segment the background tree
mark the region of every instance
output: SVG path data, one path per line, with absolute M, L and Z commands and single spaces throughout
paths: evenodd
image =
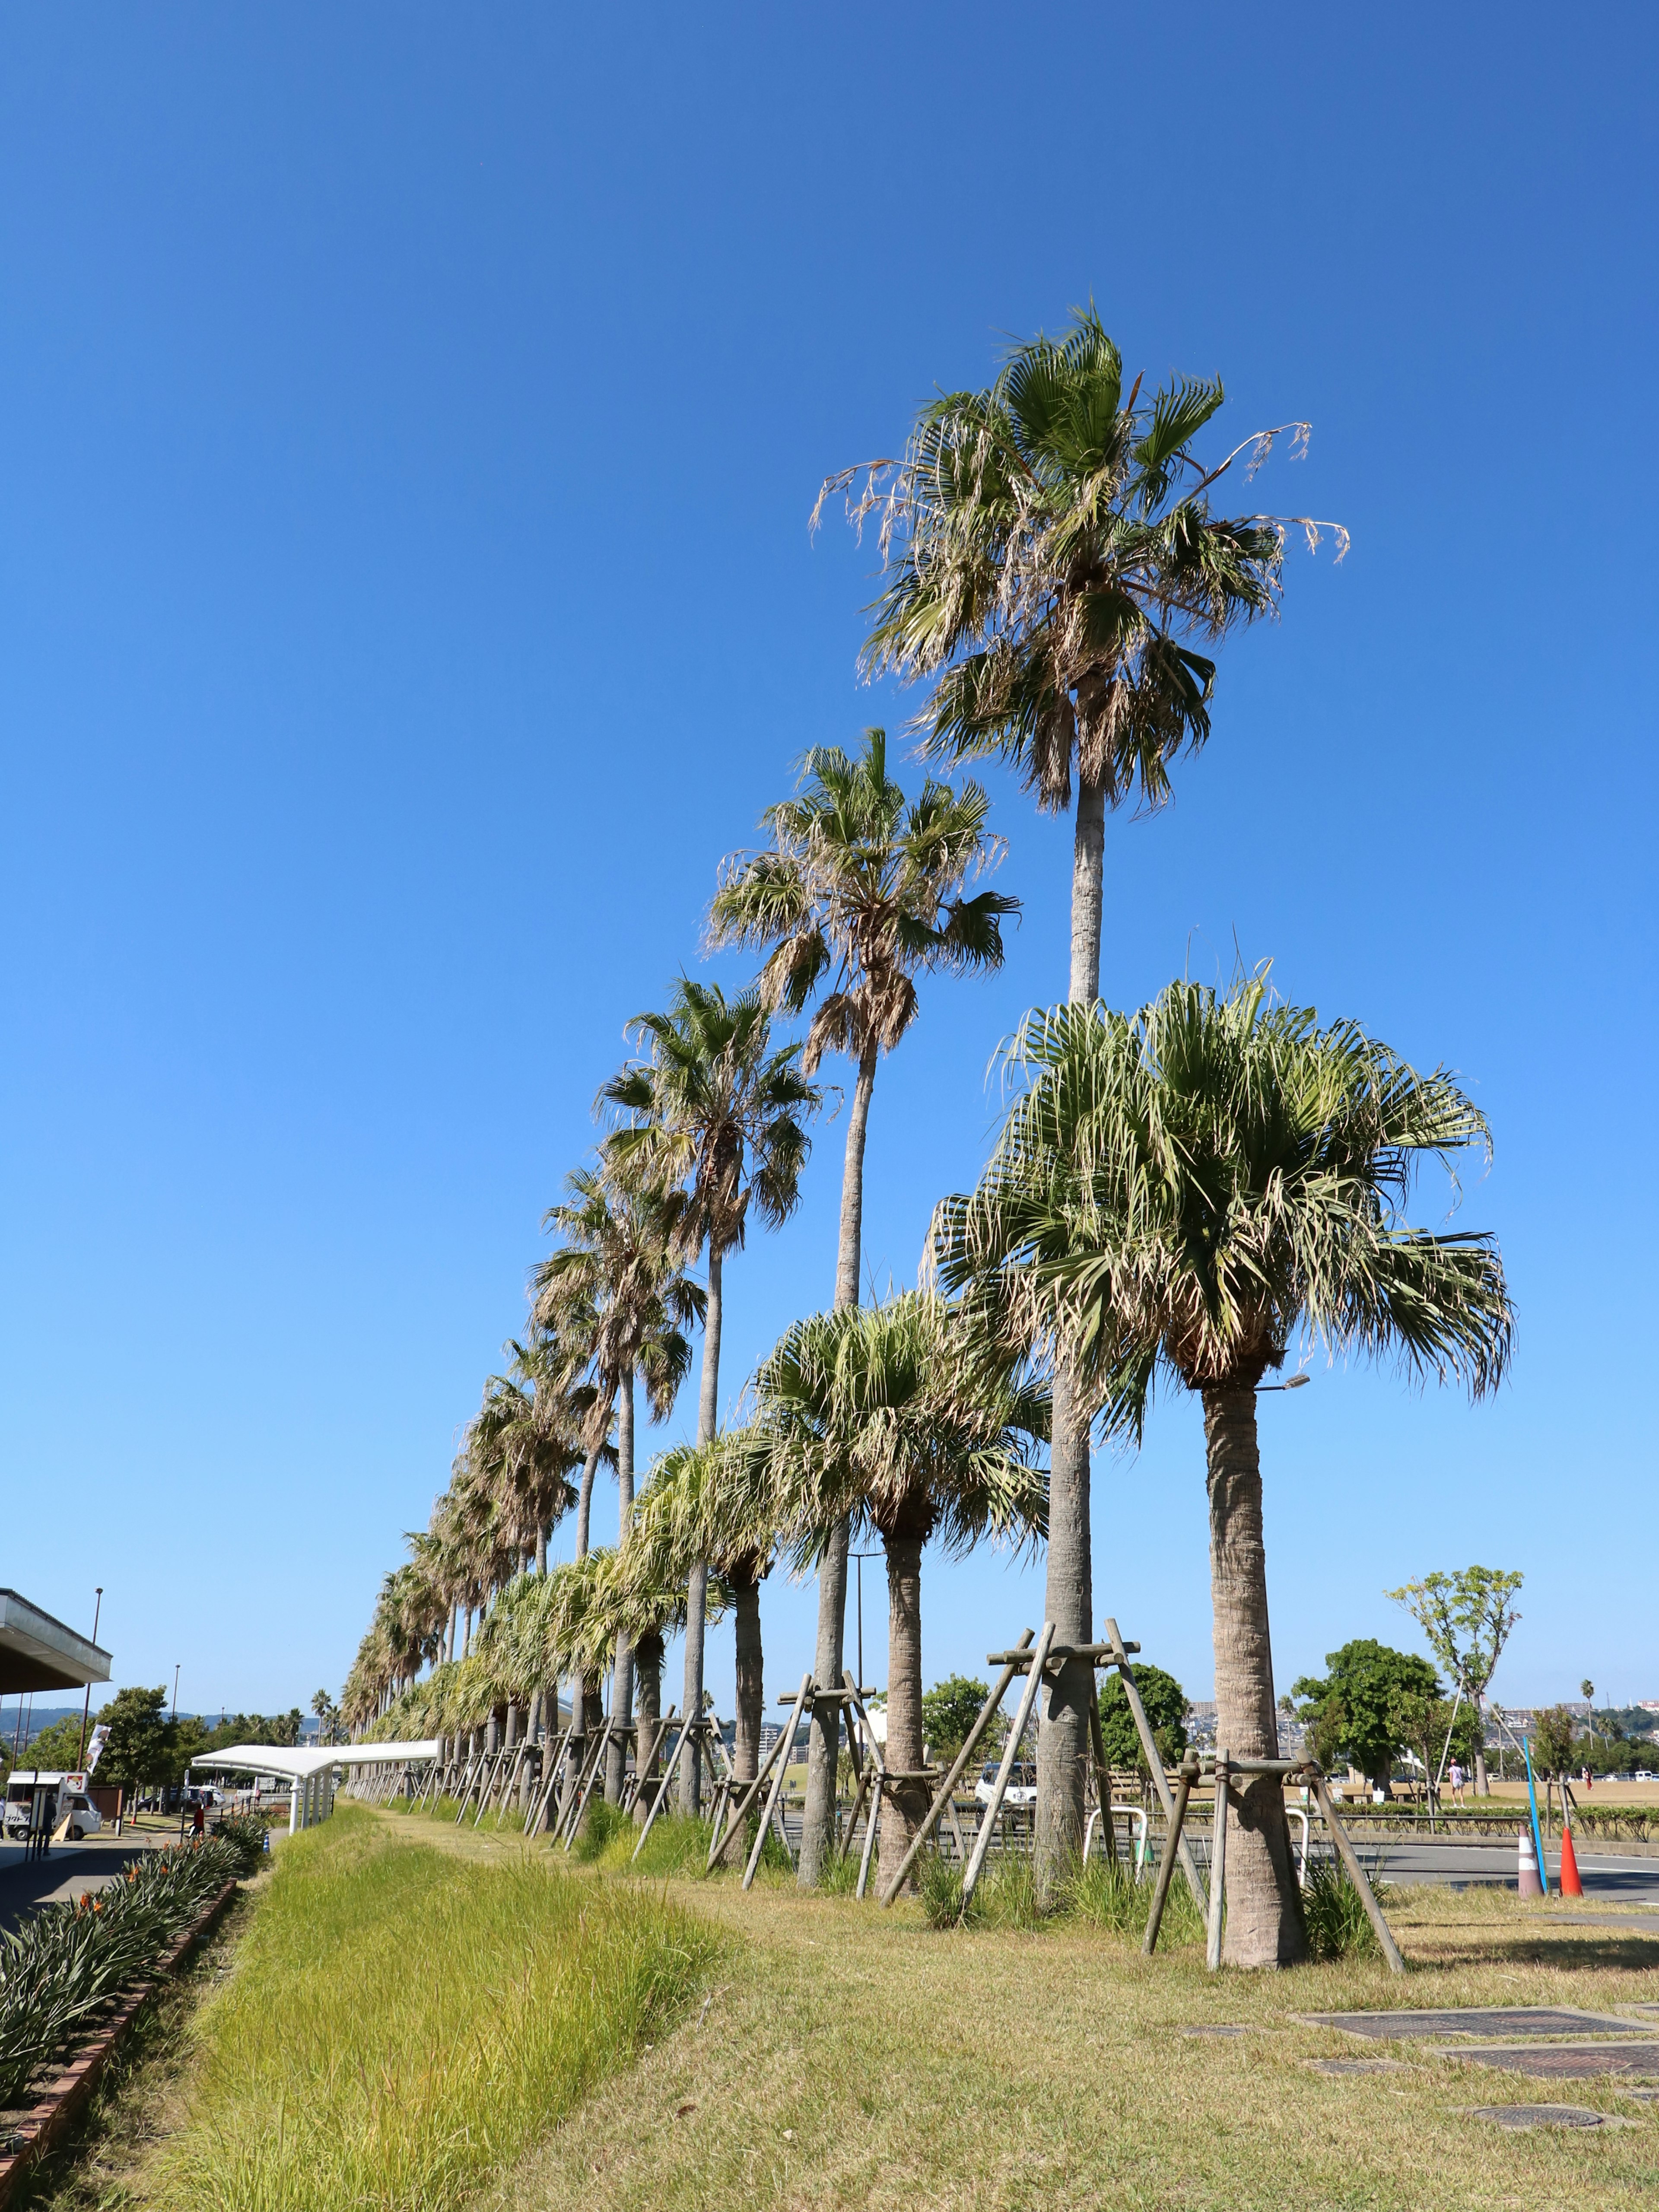
M 988 1683 L 953 1674 L 926 1692 L 921 1698 L 922 1730 L 927 1747 L 935 1763 L 947 1767 L 955 1759 L 990 1693 Z
M 123 1688 L 100 1709 L 99 1719 L 110 1730 L 98 1770 L 100 1784 L 134 1790 L 170 1781 L 178 1744 L 178 1725 L 167 1717 L 168 1694 L 165 1686 L 149 1690 L 136 1687 Z
M 1205 1414 L 1218 1744 L 1250 1758 L 1278 1755 L 1255 1391 L 1297 1334 L 1339 1352 L 1390 1358 L 1412 1374 L 1464 1378 L 1475 1397 L 1494 1389 L 1508 1364 L 1512 1319 L 1500 1262 L 1487 1237 L 1419 1231 L 1402 1218 L 1416 1164 L 1487 1139 L 1486 1121 L 1443 1069 L 1423 1075 L 1348 1022 L 1322 1028 L 1311 1011 L 1271 1004 L 1260 976 L 1225 994 L 1176 983 L 1133 1017 L 1071 1006 L 1027 1018 L 1014 1052 L 1030 1075 L 975 1194 L 945 1200 L 935 1216 L 935 1255 L 946 1287 L 962 1287 L 983 1334 L 1045 1347 L 1119 1427 L 1137 1437 L 1160 1376 L 1200 1395 Z M 1226 1955 L 1234 1965 L 1272 1966 L 1300 1957 L 1306 1942 L 1278 1783 L 1263 1776 L 1232 1793 Z M 1046 1818 L 1040 1752 L 1037 1873 L 1045 1886 L 1056 1881 L 1081 1816 L 1082 1771 L 1049 1771 Z
M 1412 1701 L 1437 1707 L 1444 1695 L 1439 1680 L 1429 1662 L 1368 1638 L 1353 1640 L 1326 1656 L 1327 1676 L 1298 1678 L 1291 1689 L 1297 1717 L 1307 1729 L 1310 1747 L 1323 1766 L 1345 1762 L 1364 1775 L 1374 1786 L 1388 1789 L 1393 1766 L 1404 1750 L 1418 1748 L 1408 1724 Z M 1431 1780 L 1438 1761 L 1438 1745 L 1433 1759 L 1427 1762 Z
M 1438 1571 L 1384 1595 L 1407 1608 L 1419 1625 L 1440 1667 L 1483 1715 L 1489 1684 L 1506 1641 L 1520 1616 L 1513 1601 L 1525 1578 L 1520 1571 L 1495 1571 L 1478 1565 L 1449 1575 Z M 1483 1727 L 1475 1733 L 1474 1755 L 1476 1795 L 1489 1796 Z
M 870 728 L 856 760 L 832 747 L 807 754 L 797 796 L 772 807 L 762 819 L 773 841 L 769 849 L 728 862 L 709 913 L 709 941 L 769 951 L 758 982 L 763 1002 L 799 1014 L 817 999 L 801 1063 L 811 1076 L 827 1051 L 843 1053 L 856 1066 L 844 1157 L 835 1305 L 859 1303 L 864 1164 L 868 1117 L 879 1054 L 893 1049 L 917 1017 L 916 973 L 997 969 L 1002 962 L 1001 920 L 1018 902 L 988 892 L 964 896 L 968 880 L 1000 859 L 1000 842 L 987 836 L 988 796 L 973 782 L 958 791 L 929 779 L 913 803 L 887 775 L 885 732 Z M 802 1887 L 814 1886 L 834 1839 L 839 1706 L 813 1711 L 799 1875 Z M 839 1684 L 843 1655 L 848 1534 L 843 1526 L 830 1531 L 820 1560 L 815 1680 Z
M 863 653 L 867 671 L 932 682 L 923 719 L 927 750 L 955 759 L 997 753 L 1018 769 L 1043 811 L 1065 811 L 1078 779 L 1071 905 L 1070 1000 L 1091 1005 L 1100 995 L 1104 813 L 1133 797 L 1152 808 L 1168 798 L 1170 760 L 1208 738 L 1214 665 L 1200 649 L 1273 608 L 1280 580 L 1283 527 L 1266 516 L 1218 517 L 1211 492 L 1247 448 L 1255 469 L 1278 433 L 1260 434 L 1208 469 L 1195 458 L 1192 442 L 1224 403 L 1220 380 L 1175 380 L 1143 402 L 1139 375 L 1125 397 L 1122 356 L 1092 309 L 1075 313 L 1065 337 L 1018 345 L 989 388 L 948 392 L 921 411 L 901 459 L 842 471 L 818 496 L 864 482 L 856 518 L 878 511 L 888 584 Z M 1093 1407 L 1072 1374 L 1062 1340 L 1055 1348 L 1045 1613 L 1065 1644 L 1086 1644 L 1092 1633 L 1090 1434 Z M 1055 1878 L 1080 1842 L 1093 1671 L 1076 1660 L 1060 1668 L 1047 1695 L 1039 1737 L 1039 1880 Z
M 1159 1754 L 1165 1766 L 1176 1765 L 1187 1748 L 1187 1696 L 1178 1680 L 1164 1670 L 1137 1659 L 1133 1674 Z M 1149 1781 L 1150 1771 L 1120 1675 L 1113 1670 L 1100 1691 L 1099 1704 L 1104 1756 L 1109 1768 L 1134 1771 Z
M 606 1154 L 621 1170 L 637 1169 L 647 1186 L 679 1200 L 676 1243 L 687 1259 L 707 1249 L 707 1281 L 697 1442 L 708 1445 L 717 1433 L 724 1258 L 744 1243 L 751 1205 L 766 1227 L 780 1227 L 794 1209 L 811 1146 L 805 1124 L 823 1102 L 821 1091 L 800 1072 L 799 1043 L 773 1046 L 769 1012 L 752 990 L 728 1000 L 719 987 L 682 977 L 668 1012 L 638 1016 L 629 1029 L 645 1053 L 606 1086 L 601 1097 L 627 1119 L 607 1140 Z M 702 1713 L 707 1562 L 696 1565 L 689 1579 L 685 1644 L 684 1711 Z M 701 1802 L 701 1751 L 694 1740 L 682 1768 L 682 1808 L 695 1815 Z

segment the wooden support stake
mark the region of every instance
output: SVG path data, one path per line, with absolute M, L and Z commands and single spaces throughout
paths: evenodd
M 1196 1759 L 1189 1753 L 1179 1770 L 1176 1791 L 1160 1857 L 1153 1897 L 1142 1945 L 1143 1953 L 1150 1957 L 1154 1951 L 1180 1846 L 1192 1784 L 1197 1771 Z
M 1350 1878 L 1358 1891 L 1391 1972 L 1398 1975 L 1406 1972 L 1405 1963 L 1368 1879 L 1350 1840 L 1335 1814 L 1322 1771 L 1312 1763 L 1307 1770 L 1320 1807 Z
M 710 1873 L 724 1856 L 751 1808 L 767 1784 L 781 1757 L 784 1757 L 788 1739 L 779 1735 L 752 1780 L 740 1784 L 723 1779 L 721 1786 L 729 1807 L 733 1790 L 741 1790 L 742 1794 L 726 1816 L 728 1823 L 723 1831 L 716 1825 L 715 1838 L 711 1844 L 705 1871 Z
M 878 1900 L 884 1908 L 890 1906 L 953 1794 L 955 1787 L 974 1755 L 981 1739 L 997 1712 L 1034 1636 L 1029 1628 L 1023 1634 L 1013 1660 L 1006 1663 L 998 1682 L 991 1692 L 917 1832 L 893 1881 Z
M 671 1791 L 686 1736 L 693 1723 L 689 1715 L 682 1725 L 672 1759 L 665 1765 L 630 1860 L 630 1865 L 636 1860 Z M 672 1722 L 674 1710 L 672 1706 L 665 1729 Z
M 1129 1648 L 1120 1636 L 1115 1620 L 1108 1616 L 1104 1624 L 1112 1649 L 1111 1663 L 1116 1666 L 1158 1795 L 1168 1821 L 1171 1816 L 1171 1798 L 1161 1753 L 1158 1750 L 1128 1660 Z M 1207 1894 L 1188 1840 L 1181 1838 L 1181 1864 L 1192 1894 L 1201 1913 L 1207 1913 Z
M 981 1871 L 995 1820 L 1000 1814 L 1018 1750 L 1042 1680 L 1049 1650 L 1057 1633 L 1056 1623 L 1046 1621 L 1036 1647 L 1014 1723 L 1010 1734 L 990 1799 L 984 1810 L 970 1862 L 963 1879 L 960 1917 L 964 1918 Z
M 567 1854 L 571 1850 L 594 1789 L 601 1775 L 608 1744 L 608 1724 L 597 1730 L 592 1753 L 584 1765 L 582 1783 L 562 1830 L 562 1844 Z
M 1223 1923 L 1229 1793 L 1230 1759 L 1226 1748 L 1218 1749 L 1214 1770 L 1215 1809 L 1213 1817 L 1206 1949 L 1206 1970 L 1218 1972 L 1222 1960 Z
M 746 1893 L 751 1886 L 763 1850 L 767 1831 L 770 1825 L 787 1767 L 787 1757 L 778 1759 L 773 1781 L 770 1797 L 760 1824 L 742 1881 L 742 1888 Z M 810 1696 L 813 1677 L 810 1672 L 804 1675 L 781 1742 L 792 1747 L 800 1713 Z

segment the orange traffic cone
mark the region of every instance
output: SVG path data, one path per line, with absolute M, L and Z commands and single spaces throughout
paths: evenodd
M 1559 1893 L 1565 1897 L 1582 1897 L 1584 1893 L 1577 1863 L 1576 1854 L 1571 1829 L 1564 1825 L 1561 1838 L 1559 1877 Z

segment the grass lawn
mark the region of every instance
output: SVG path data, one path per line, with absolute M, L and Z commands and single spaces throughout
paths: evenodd
M 119 2203 L 235 2212 L 433 2212 L 456 2205 L 554 2126 L 599 2080 L 668 2027 L 720 1951 L 715 1934 L 640 1884 L 597 1886 L 518 1844 L 457 1858 L 397 1823 L 340 1801 L 331 1820 L 280 1847 L 276 1869 L 227 1978 L 198 2012 L 180 2123 L 127 2184 Z
M 1659 2127 L 1650 2107 L 1602 2085 L 1529 2083 L 1394 2045 L 1401 2070 L 1333 2079 L 1311 2070 L 1310 2058 L 1380 2053 L 1293 2020 L 1295 2013 L 1399 2005 L 1562 2002 L 1602 2010 L 1659 2002 L 1659 1942 L 1632 1930 L 1575 1926 L 1497 1892 L 1405 1891 L 1390 1911 L 1413 1970 L 1403 1983 L 1372 1962 L 1312 1966 L 1279 1976 L 1207 1978 L 1195 1940 L 1144 1962 L 1134 1938 L 1080 1924 L 935 1933 L 914 1904 L 885 1914 L 843 1897 L 799 1898 L 788 1879 L 765 1873 L 753 1892 L 691 1878 L 692 1839 L 666 1822 L 653 1834 L 651 1879 L 624 1872 L 630 1837 L 617 1837 L 586 1866 L 515 1837 L 342 1803 L 331 1821 L 286 1845 L 232 1970 L 198 2013 L 192 2044 L 147 2119 L 141 2157 L 103 2161 L 104 2191 L 53 2201 L 112 2207 L 489 2209 L 488 2212 L 676 2212 L 739 2206 L 920 2208 L 1506 2208 L 1612 2212 L 1659 2202 Z M 1632 2123 L 1589 2134 L 1513 2135 L 1468 2117 L 1463 2106 L 1539 2100 L 1583 2103 Z M 1229 2040 L 1182 2033 L 1218 2024 L 1249 2031 Z
M 595 2093 L 574 2127 L 555 2133 L 478 2200 L 498 2212 L 631 2212 L 757 2205 L 823 2208 L 1650 2208 L 1659 2198 L 1659 2130 L 1647 2106 L 1595 2083 L 1531 2084 L 1395 2046 L 1404 2070 L 1333 2080 L 1310 2070 L 1314 2057 L 1378 2055 L 1373 2048 L 1296 2023 L 1292 2013 L 1402 2005 L 1561 2002 L 1599 2009 L 1659 2001 L 1659 1940 L 1560 1923 L 1496 1892 L 1406 1891 L 1391 1910 L 1413 1972 L 1399 1982 L 1378 1963 L 1315 1966 L 1274 1977 L 1207 1976 L 1196 1943 L 1145 1962 L 1133 1940 L 1085 1928 L 935 1934 L 913 1905 L 886 1914 L 844 1899 L 801 1899 L 781 1881 L 741 1896 L 734 1882 L 674 1881 L 668 1893 L 735 1936 L 718 1966 L 712 2003 Z M 1515 2135 L 1467 2116 L 1461 2106 L 1525 2101 L 1583 2102 L 1636 2123 L 1593 2133 Z M 1188 2037 L 1183 2027 L 1245 2024 L 1238 2039 Z

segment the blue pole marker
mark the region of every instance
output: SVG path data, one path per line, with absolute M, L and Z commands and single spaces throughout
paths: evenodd
M 1550 1895 L 1550 1881 L 1537 1808 L 1533 1771 L 1531 1767 L 1528 1739 L 1522 1734 L 1520 1739 L 1526 1765 L 1531 1824 L 1538 1860 L 1540 1878 L 1544 1895 Z

